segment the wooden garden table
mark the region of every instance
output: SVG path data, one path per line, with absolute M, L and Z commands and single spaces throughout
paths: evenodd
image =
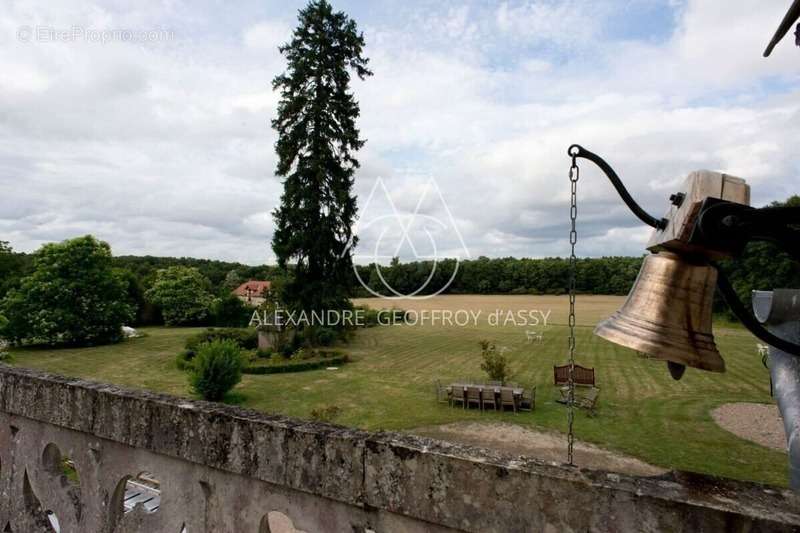
M 492 389 L 495 394 L 500 394 L 501 389 L 511 389 L 513 394 L 516 396 L 522 396 L 524 389 L 523 387 L 519 387 L 499 386 L 482 384 L 468 383 L 453 383 L 446 387 L 447 393 L 452 393 L 452 389 L 461 387 L 466 388 L 471 387 L 478 388 L 482 391 Z

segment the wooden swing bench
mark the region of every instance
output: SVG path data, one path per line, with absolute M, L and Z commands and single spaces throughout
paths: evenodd
M 576 386 L 588 388 L 588 391 L 575 395 L 573 404 L 580 408 L 588 410 L 591 415 L 595 415 L 597 401 L 599 394 L 599 389 L 595 383 L 595 372 L 594 368 L 583 367 L 576 364 L 574 367 L 574 383 Z M 569 400 L 569 365 L 562 366 L 554 366 L 554 384 L 560 387 L 560 398 L 556 400 L 559 403 L 567 404 Z
M 577 386 L 595 387 L 595 372 L 594 368 L 588 368 L 576 364 L 574 367 L 574 384 Z M 564 365 L 562 366 L 554 366 L 554 386 L 564 386 L 569 384 L 569 375 L 570 365 Z

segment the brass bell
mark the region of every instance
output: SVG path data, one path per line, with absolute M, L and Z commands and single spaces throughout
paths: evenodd
M 636 280 L 623 306 L 609 318 L 599 323 L 594 332 L 598 336 L 615 343 L 649 355 L 654 358 L 667 361 L 670 372 L 675 379 L 680 379 L 686 366 L 724 373 L 725 364 L 717 349 L 712 332 L 712 306 L 717 276 L 716 270 L 704 262 L 693 262 L 685 256 L 663 251 L 646 257 Z

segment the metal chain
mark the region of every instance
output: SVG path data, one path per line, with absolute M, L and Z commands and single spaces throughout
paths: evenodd
M 575 155 L 573 155 L 569 175 L 571 187 L 571 200 L 570 217 L 571 223 L 570 238 L 571 252 L 569 260 L 569 348 L 568 415 L 568 465 L 574 465 L 573 458 L 574 431 L 573 427 L 574 421 L 574 396 L 575 390 L 574 375 L 576 338 L 575 340 L 575 302 L 577 259 L 575 252 L 575 248 L 577 241 L 577 231 L 576 227 L 577 215 L 577 183 L 579 179 L 579 171 Z

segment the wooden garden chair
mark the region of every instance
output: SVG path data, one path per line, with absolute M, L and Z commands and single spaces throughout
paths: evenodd
M 491 405 L 492 409 L 497 410 L 497 404 L 495 396 L 494 387 L 492 386 L 481 389 L 481 406 L 482 410 L 486 405 Z
M 466 393 L 466 406 L 468 407 L 475 403 L 479 409 L 482 409 L 481 400 L 481 389 L 473 386 L 468 386 Z
M 464 387 L 460 386 L 453 386 L 451 391 L 450 400 L 452 406 L 461 402 L 462 408 L 466 408 L 466 397 Z
M 443 387 L 440 380 L 436 380 L 436 397 L 438 403 L 446 403 L 451 404 L 451 393 L 448 393 L 445 387 Z
M 590 415 L 593 416 L 596 414 L 596 407 L 600 389 L 596 387 L 592 387 L 588 392 L 579 396 L 575 395 L 575 405 L 588 410 Z
M 522 395 L 519 404 L 519 410 L 524 411 L 532 411 L 535 407 L 535 396 L 536 388 L 537 387 L 533 386 L 529 389 L 523 389 Z
M 516 413 L 518 408 L 516 396 L 513 393 L 513 389 L 508 387 L 503 387 L 500 391 L 500 399 L 501 409 L 503 409 L 507 406 L 511 406 L 514 412 Z

